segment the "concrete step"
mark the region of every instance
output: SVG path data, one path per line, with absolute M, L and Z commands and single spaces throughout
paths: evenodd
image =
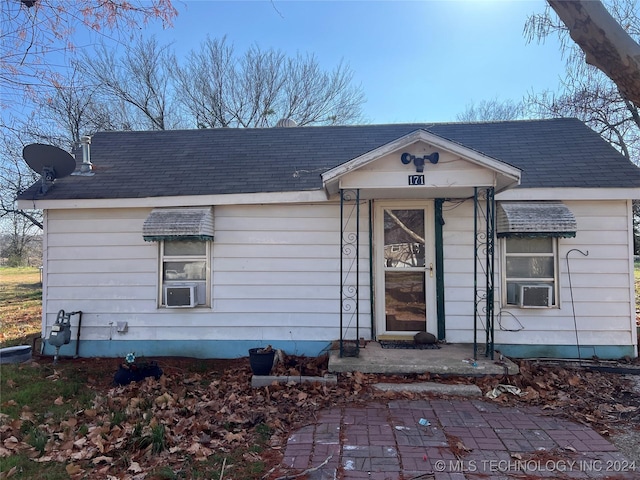
M 478 386 L 470 384 L 447 384 L 432 382 L 417 382 L 415 383 L 382 383 L 374 384 L 373 387 L 381 391 L 404 392 L 429 393 L 444 395 L 451 395 L 469 397 L 483 396 L 481 390 Z

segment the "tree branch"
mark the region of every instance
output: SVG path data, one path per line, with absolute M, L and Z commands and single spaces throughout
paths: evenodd
M 585 54 L 586 62 L 596 67 L 605 73 L 618 87 L 622 95 L 637 106 L 640 106 L 640 46 L 609 13 L 600 1 L 586 0 L 546 0 L 567 27 L 572 38 Z

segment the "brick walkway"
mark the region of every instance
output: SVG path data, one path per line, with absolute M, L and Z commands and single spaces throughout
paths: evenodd
M 509 479 L 517 478 L 584 479 L 640 479 L 640 465 L 632 465 L 612 444 L 588 427 L 565 420 L 544 415 L 541 409 L 504 407 L 479 400 L 456 400 L 435 399 L 414 401 L 406 400 L 391 401 L 385 404 L 336 408 L 321 411 L 316 422 L 297 431 L 288 439 L 283 466 L 297 472 L 313 468 L 306 478 L 310 480 L 345 479 L 397 480 L 424 479 L 444 480 Z M 421 419 L 428 420 L 428 425 L 421 425 Z

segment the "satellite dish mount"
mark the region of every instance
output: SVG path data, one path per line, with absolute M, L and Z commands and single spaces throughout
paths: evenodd
M 53 185 L 57 178 L 62 178 L 69 175 L 75 170 L 76 166 L 75 159 L 67 152 L 55 146 L 43 144 L 31 144 L 24 147 L 23 152 L 23 157 L 25 161 L 33 171 L 41 175 L 41 192 L 44 196 Z

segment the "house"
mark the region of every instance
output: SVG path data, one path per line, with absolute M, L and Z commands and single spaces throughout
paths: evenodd
M 219 358 L 246 356 L 248 349 L 269 344 L 291 354 L 317 355 L 337 340 L 340 346 L 357 345 L 357 340 L 410 339 L 423 330 L 448 343 L 470 343 L 491 355 L 496 350 L 513 357 L 617 358 L 638 355 L 633 266 L 632 200 L 640 198 L 640 170 L 577 119 L 545 120 L 478 123 L 411 124 L 132 132 L 101 132 L 85 140 L 83 160 L 74 174 L 58 179 L 45 190 L 37 183 L 19 196 L 19 207 L 44 210 L 43 306 L 42 337 L 47 340 L 60 310 L 83 312 L 78 345 L 76 324 L 72 323 L 71 343 L 60 348 L 61 356 L 78 350 L 80 356 L 168 355 Z M 43 341 L 45 353 L 54 353 L 53 345 Z

